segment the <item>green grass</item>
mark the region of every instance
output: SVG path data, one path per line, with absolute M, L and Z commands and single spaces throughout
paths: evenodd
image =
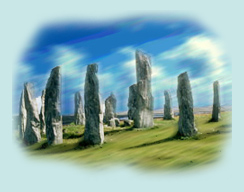
M 46 159 L 53 159 L 60 161 L 75 162 L 73 163 L 94 167 L 99 167 L 110 166 L 113 164 L 117 164 L 128 165 L 158 170 L 165 169 L 178 169 L 194 167 L 201 167 L 209 164 L 219 159 L 223 153 L 224 145 L 227 141 L 231 139 L 231 112 L 225 112 L 221 114 L 223 119 L 219 122 L 208 122 L 210 115 L 195 115 L 196 125 L 200 133 L 196 136 L 191 138 L 176 138 L 177 126 L 178 119 L 165 121 L 161 119 L 156 119 L 154 128 L 148 129 L 133 129 L 129 127 L 124 127 L 113 129 L 109 128 L 105 128 L 105 142 L 102 146 L 84 147 L 80 144 L 82 140 L 84 132 L 84 126 L 77 126 L 73 125 L 64 126 L 63 144 L 52 146 L 47 146 L 45 137 L 41 142 L 28 147 L 24 147 L 28 154 L 34 157 Z

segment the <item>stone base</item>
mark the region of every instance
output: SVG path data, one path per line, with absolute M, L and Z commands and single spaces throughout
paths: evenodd
M 152 127 L 154 126 L 153 119 L 153 112 L 148 110 L 143 110 L 143 112 L 142 110 L 134 120 L 134 127 L 137 128 L 147 128 Z

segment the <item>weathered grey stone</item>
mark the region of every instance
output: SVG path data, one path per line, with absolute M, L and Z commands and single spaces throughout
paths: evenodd
M 23 90 L 21 94 L 20 102 L 19 113 L 19 123 L 20 121 L 19 126 L 20 124 L 19 131 L 19 135 L 22 140 L 24 138 L 24 134 L 26 127 L 27 117 L 27 113 L 25 105 L 25 101 L 24 94 L 25 91 Z
M 129 109 L 128 112 L 128 119 L 132 120 L 134 119 L 134 115 L 136 110 L 136 106 L 137 90 L 137 86 L 138 85 L 134 84 L 130 86 L 129 89 L 129 94 L 128 105 L 127 105 Z
M 120 125 L 120 120 L 117 118 L 112 118 L 111 120 L 110 118 L 108 125 L 115 128 L 115 127 L 119 127 Z
M 85 125 L 85 116 L 84 112 L 83 107 L 82 97 L 79 91 L 75 93 L 75 100 L 74 98 L 75 104 L 74 102 L 75 108 L 74 117 L 74 121 L 76 125 Z
M 40 116 L 40 126 L 41 132 L 42 134 L 46 134 L 46 130 L 45 115 L 45 110 L 44 112 L 45 108 L 45 90 L 42 91 L 41 102 L 41 108 L 39 118 Z
M 105 113 L 104 117 L 103 122 L 107 124 L 108 122 L 109 124 L 110 119 L 112 119 L 116 117 L 116 101 L 117 103 L 115 95 L 112 92 L 111 94 L 105 101 Z
M 116 127 L 115 119 L 113 117 L 111 120 L 110 118 L 108 125 L 113 128 L 117 128 Z
M 96 74 L 98 70 L 98 65 L 96 64 L 91 64 L 87 66 L 87 70 L 85 82 L 85 95 L 84 93 L 85 101 L 85 115 L 86 119 L 85 126 L 84 138 L 84 142 L 89 145 L 102 144 L 104 140 L 103 119 L 103 115 L 102 110 L 99 93 L 99 82 Z
M 33 89 L 33 85 L 29 83 L 25 83 L 24 86 L 24 100 L 26 112 L 26 126 L 24 130 L 24 140 L 25 144 L 30 145 L 31 145 L 40 141 L 41 140 L 40 129 L 40 123 L 38 109 L 37 103 L 35 98 L 34 97 Z
M 148 95 L 148 83 L 144 80 L 140 80 L 140 82 L 138 82 L 137 89 L 138 87 L 138 92 L 136 104 L 137 107 L 135 112 L 134 119 L 134 127 L 137 128 L 144 128 L 153 127 L 153 98 L 151 94 L 149 93 Z
M 131 120 L 124 120 L 124 126 L 131 126 L 133 121 Z
M 46 86 L 45 101 L 45 112 L 44 117 L 45 115 L 46 128 L 46 132 L 47 140 L 49 145 L 55 144 L 59 144 L 63 143 L 62 119 L 61 112 L 61 79 L 60 66 L 58 66 L 52 69 L 52 70 Z
M 165 98 L 164 111 L 164 120 L 171 120 L 173 117 L 174 116 L 173 113 L 171 101 L 171 96 L 169 91 L 165 90 L 164 93 Z
M 137 83 L 141 80 L 146 80 L 148 83 L 150 87 L 149 88 L 151 87 L 151 62 L 150 57 L 141 51 L 139 50 L 137 50 L 135 54 L 136 58 L 136 71 L 137 79 Z
M 213 84 L 213 89 L 214 95 L 213 102 L 212 117 L 211 121 L 218 122 L 221 118 L 221 114 L 220 116 L 221 110 L 220 102 L 219 87 L 219 82 L 217 81 L 216 80 Z
M 197 130 L 195 126 L 193 108 L 193 100 L 190 82 L 186 71 L 178 76 L 178 85 L 177 94 L 179 109 L 179 114 L 178 131 L 178 135 L 183 136 L 192 136 L 196 134 L 197 132 Z
M 153 127 L 153 97 L 151 91 L 151 62 L 149 56 L 148 56 L 140 51 L 136 51 L 136 63 L 137 81 L 137 85 L 136 104 L 136 108 L 133 119 L 134 119 L 134 127 L 137 128 L 144 128 Z

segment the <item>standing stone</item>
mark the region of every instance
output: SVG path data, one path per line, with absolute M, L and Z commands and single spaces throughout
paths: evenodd
M 84 93 L 85 101 L 85 116 L 86 118 L 85 125 L 84 140 L 85 144 L 89 145 L 102 144 L 104 140 L 103 119 L 102 107 L 101 105 L 99 93 L 99 82 L 96 74 L 98 70 L 98 65 L 95 63 L 87 66 L 87 70 L 85 82 L 85 95 Z
M 136 51 L 136 66 L 137 80 L 137 84 L 136 89 L 137 87 L 136 102 L 136 109 L 134 115 L 134 127 L 137 128 L 144 128 L 153 127 L 153 97 L 151 91 L 151 62 L 149 56 L 148 56 L 140 51 Z
M 62 121 L 61 110 L 61 79 L 60 66 L 58 66 L 52 69 L 52 70 L 46 86 L 45 101 L 45 112 L 46 132 L 47 140 L 49 145 L 55 144 L 59 144 L 63 143 Z
M 111 120 L 110 118 L 108 125 L 113 128 L 117 128 L 116 127 L 115 119 L 113 117 Z
M 82 97 L 79 91 L 75 93 L 75 104 L 74 102 L 75 106 L 74 119 L 76 125 L 85 125 L 85 116 L 83 108 L 83 104 Z
M 19 113 L 19 122 L 20 120 L 19 126 L 20 124 L 19 131 L 19 135 L 22 140 L 24 138 L 24 134 L 26 127 L 27 117 L 27 113 L 25 105 L 24 90 L 23 90 L 21 94 L 20 102 Z
M 29 83 L 25 83 L 24 86 L 24 100 L 27 118 L 26 119 L 26 125 L 24 133 L 24 141 L 27 145 L 31 145 L 40 141 L 41 140 L 40 129 L 40 123 L 38 109 L 37 103 L 33 93 L 33 85 Z
M 164 111 L 164 120 L 171 120 L 173 118 L 173 114 L 171 101 L 171 97 L 170 92 L 165 90 L 164 93 L 165 98 Z
M 134 84 L 130 86 L 129 89 L 129 94 L 128 105 L 127 105 L 129 109 L 128 112 L 128 119 L 133 120 L 134 118 L 135 113 L 136 109 L 136 105 L 137 91 L 137 86 L 138 85 Z
M 41 132 L 42 134 L 46 134 L 46 130 L 45 115 L 45 110 L 44 112 L 45 108 L 45 90 L 42 91 L 41 102 L 41 108 L 39 118 L 40 116 L 40 126 Z
M 116 117 L 116 101 L 117 103 L 115 95 L 112 92 L 111 94 L 105 101 L 105 113 L 103 121 L 104 123 L 108 124 L 110 120 Z
M 221 116 L 220 117 L 221 108 L 220 103 L 219 88 L 219 83 L 220 82 L 216 81 L 213 83 L 213 87 L 214 95 L 213 102 L 212 117 L 211 121 L 218 122 L 220 120 Z
M 195 126 L 193 108 L 193 100 L 190 82 L 186 71 L 178 76 L 178 84 L 177 95 L 179 107 L 179 114 L 178 131 L 178 135 L 183 136 L 192 136 L 196 134 L 197 132 L 197 130 Z

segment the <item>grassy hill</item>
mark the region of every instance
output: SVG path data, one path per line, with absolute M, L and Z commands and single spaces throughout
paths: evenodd
M 155 126 L 150 129 L 133 129 L 129 127 L 122 127 L 114 129 L 109 128 L 105 128 L 105 143 L 101 146 L 88 147 L 86 148 L 81 145 L 84 131 L 84 126 L 67 125 L 63 127 L 64 129 L 64 143 L 56 146 L 47 146 L 45 137 L 41 142 L 31 146 L 23 148 L 30 156 L 45 159 L 54 159 L 57 161 L 65 161 L 88 166 L 95 167 L 111 166 L 113 164 L 120 164 L 146 168 L 158 170 L 163 169 L 178 169 L 194 167 L 198 167 L 212 163 L 220 158 L 226 142 L 231 139 L 231 112 L 222 112 L 222 120 L 219 122 L 207 122 L 210 118 L 210 114 L 195 115 L 196 125 L 200 133 L 196 136 L 192 138 L 179 138 L 175 137 L 178 119 L 167 121 L 160 119 L 155 119 Z

